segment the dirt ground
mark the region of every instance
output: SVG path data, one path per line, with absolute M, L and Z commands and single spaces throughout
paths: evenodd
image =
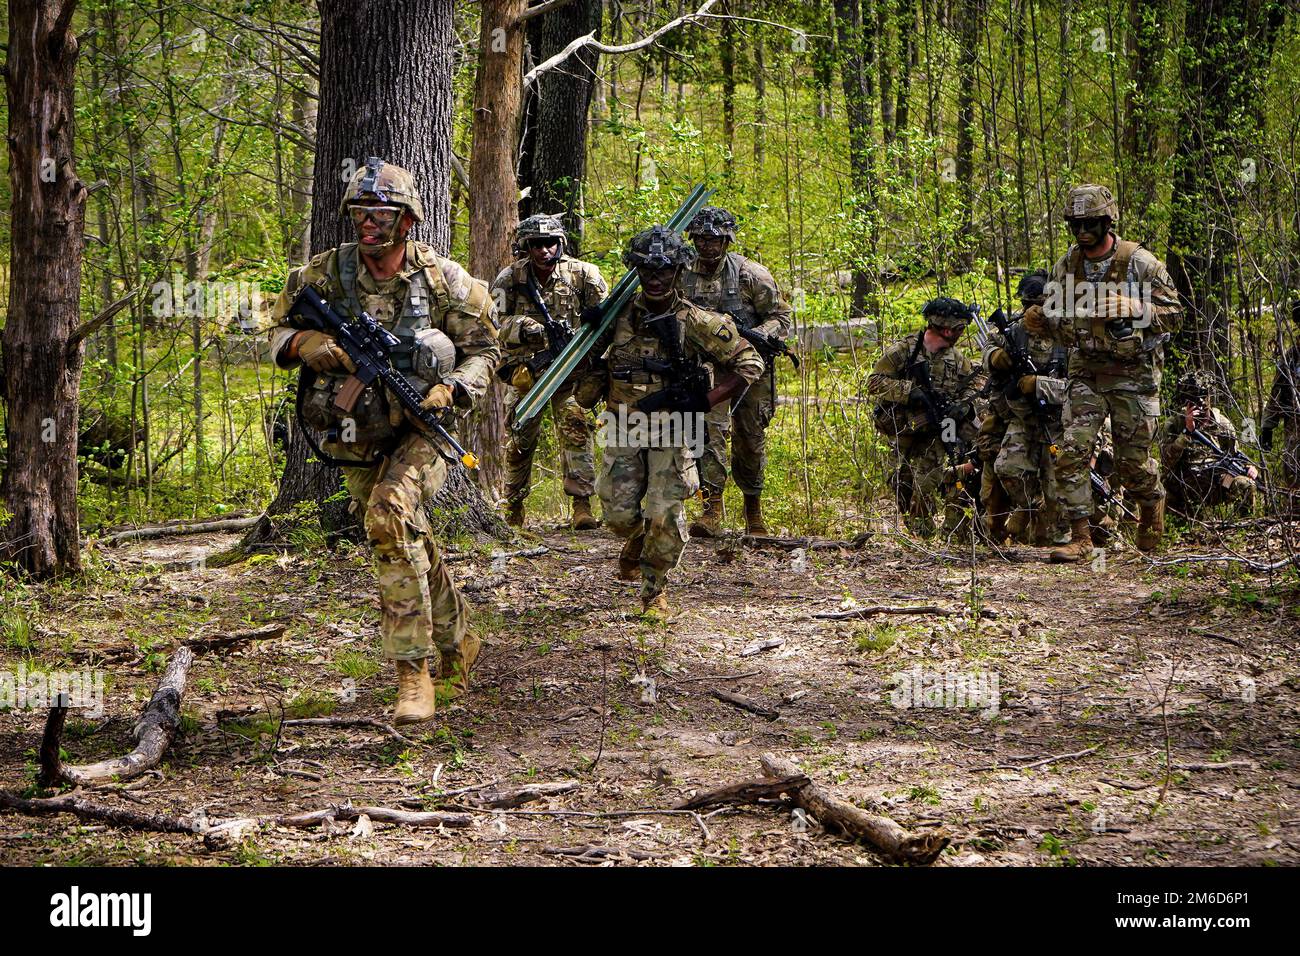
M 1015 562 L 981 551 L 975 564 L 883 531 L 860 548 L 799 552 L 693 540 L 671 590 L 678 618 L 667 624 L 641 619 L 634 586 L 613 580 L 614 537 L 556 530 L 505 549 L 547 547 L 542 555 L 493 560 L 486 550 L 458 555 L 452 568 L 486 640 L 470 693 L 400 742 L 379 728 L 279 727 L 280 715 L 389 718 L 395 686 L 390 664 L 378 659 L 378 608 L 364 552 L 269 554 L 223 570 L 187 563 L 231 545 L 238 536 L 181 537 L 105 551 L 90 584 L 44 589 L 29 649 L 0 649 L 0 670 L 103 667 L 108 676 L 103 718 L 72 717 L 63 741 L 66 761 L 82 764 L 130 751 L 132 726 L 172 649 L 184 639 L 284 622 L 282 636 L 200 654 L 188 677 L 182 730 L 155 775 L 80 795 L 100 803 L 198 820 L 263 819 L 240 839 L 131 831 L 61 816 L 0 815 L 0 860 L 8 864 L 881 865 L 879 856 L 778 802 L 689 813 L 662 813 L 694 793 L 758 776 L 764 752 L 796 760 L 814 782 L 915 832 L 940 831 L 952 840 L 936 866 L 1300 863 L 1296 574 L 1249 574 L 1236 564 L 1186 563 L 1158 567 L 1128 548 L 1110 552 L 1104 566 L 1052 567 L 1024 548 Z M 359 807 L 468 810 L 469 828 L 417 829 L 365 820 L 294 830 L 267 820 L 350 802 Z M 0 714 L 0 788 L 31 796 L 44 711 Z M 570 784 L 572 789 L 506 810 L 482 810 L 471 802 L 481 791 L 536 782 Z M 830 621 L 814 615 L 875 606 L 929 606 L 945 611 Z M 905 693 L 930 675 L 950 675 L 947 700 Z M 770 712 L 762 717 L 712 696 L 715 690 L 740 695 Z M 954 699 L 955 679 L 995 693 L 988 700 Z M 1205 544 L 1185 543 L 1163 558 L 1208 553 Z

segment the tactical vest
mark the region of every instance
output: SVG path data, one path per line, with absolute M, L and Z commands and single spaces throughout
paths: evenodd
M 566 258 L 557 263 L 549 289 L 538 284 L 539 296 L 549 309 L 553 319 L 577 327 L 580 323 L 580 314 L 582 307 L 582 291 L 574 282 L 574 269 L 571 265 L 572 260 Z M 529 275 L 529 260 L 519 260 L 512 265 L 510 293 L 511 299 L 507 308 L 503 310 L 506 314 L 522 314 L 540 318 L 540 311 L 526 291 Z
M 742 257 L 735 253 L 726 253 L 715 277 L 706 276 L 688 268 L 681 271 L 679 283 L 683 295 L 697 305 L 710 310 L 730 314 L 739 326 L 750 330 L 758 321 L 758 317 L 751 304 L 743 298 L 741 293 L 740 268 Z
M 666 377 L 645 369 L 644 362 L 646 358 L 661 360 L 671 357 L 663 340 L 651 329 L 634 330 L 632 319 L 634 306 L 628 305 L 620 314 L 616 321 L 607 361 L 610 379 L 607 404 L 632 406 L 645 397 L 661 390 L 667 383 Z M 685 350 L 685 323 L 679 318 L 677 323 L 680 347 Z
M 334 406 L 334 400 L 346 381 L 347 375 L 317 375 L 309 387 L 303 401 L 303 417 L 313 427 L 327 434 L 327 440 L 333 441 L 331 432 L 344 428 L 356 443 L 386 441 L 396 437 L 402 424 L 400 414 L 394 415 L 381 389 L 370 387 L 365 389 L 351 412 L 345 416 Z M 411 371 L 416 333 L 431 326 L 431 292 L 444 301 L 449 296 L 439 270 L 425 266 L 409 276 L 406 296 L 400 314 L 388 329 L 403 343 L 391 350 L 393 368 L 405 372 Z M 335 308 L 355 317 L 363 311 L 357 288 L 357 281 L 360 264 L 357 243 L 343 243 L 328 263 L 326 287 L 321 293 Z M 398 427 L 391 422 L 397 417 Z
M 1074 346 L 1090 358 L 1108 358 L 1132 361 L 1141 350 L 1140 344 L 1130 341 L 1117 341 L 1105 330 L 1108 319 L 1097 314 L 1101 302 L 1095 302 L 1095 307 L 1083 315 L 1075 303 L 1066 303 L 1068 314 L 1066 318 Z M 1105 274 L 1093 283 L 1087 279 L 1082 251 L 1077 245 L 1072 246 L 1067 259 L 1066 272 L 1073 274 L 1077 302 L 1084 286 L 1104 282 L 1114 287 L 1127 282 L 1129 264 L 1134 253 L 1142 246 L 1138 243 L 1117 238 L 1114 253 Z

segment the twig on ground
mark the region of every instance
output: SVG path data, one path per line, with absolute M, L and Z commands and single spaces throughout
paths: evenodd
M 1074 759 L 1089 755 L 1100 749 L 1100 744 L 1077 752 L 1054 755 L 1023 764 L 996 764 L 971 768 L 967 772 L 972 773 L 985 771 L 1004 770 L 1013 770 L 1017 771 L 1031 769 L 1048 764 Z

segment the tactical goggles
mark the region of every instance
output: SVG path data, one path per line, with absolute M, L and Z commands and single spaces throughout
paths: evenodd
M 539 236 L 529 238 L 526 242 L 526 246 L 530 249 L 547 248 L 553 245 L 557 245 L 562 242 L 562 238 L 558 236 Z
M 402 207 L 379 205 L 372 206 L 362 205 L 351 205 L 349 211 L 354 225 L 361 226 L 368 218 L 382 229 L 390 228 L 396 223 L 400 215 L 404 211 Z

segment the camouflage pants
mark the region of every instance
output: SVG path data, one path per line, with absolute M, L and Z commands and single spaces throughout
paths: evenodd
M 706 417 L 704 453 L 699 463 L 700 483 L 710 494 L 720 494 L 725 486 L 728 472 L 728 441 L 730 437 L 730 470 L 732 479 L 744 495 L 761 495 L 766 467 L 766 430 L 774 415 L 769 372 L 748 388 L 734 410 L 725 402 L 711 410 Z
M 1056 478 L 1056 463 L 1038 425 L 1015 417 L 1010 423 L 995 462 L 994 468 L 1015 508 L 1034 512 L 1041 529 L 1059 529 L 1061 517 Z
M 1090 379 L 1071 378 L 1063 416 L 1063 438 L 1056 466 L 1056 475 L 1066 516 L 1070 521 L 1093 514 L 1093 500 L 1090 485 L 1090 464 L 1093 448 L 1105 418 L 1110 415 L 1114 446 L 1115 476 L 1137 503 L 1154 503 L 1164 497 L 1157 461 L 1150 455 L 1160 409 L 1159 395 L 1115 390 L 1097 390 Z
M 981 460 L 984 465 L 981 474 L 980 499 L 986 509 L 986 517 L 991 516 L 994 512 L 1005 513 L 1007 496 L 1002 483 L 995 472 L 994 465 L 1007 429 L 1007 421 L 997 413 L 990 409 L 981 420 L 975 443 Z
M 684 501 L 698 490 L 699 484 L 695 462 L 687 449 L 679 447 L 659 448 L 610 447 L 605 447 L 601 473 L 596 485 L 601 500 L 606 526 L 618 536 L 629 539 L 644 535 L 644 543 L 641 555 L 642 598 L 650 598 L 663 590 L 668 573 L 677 566 L 687 540 Z
M 1256 485 L 1252 479 L 1242 476 L 1227 476 L 1231 479 L 1225 488 L 1225 473 L 1211 468 L 1193 467 L 1174 468 L 1174 472 L 1166 477 L 1170 503 L 1181 512 L 1193 516 L 1204 508 L 1228 504 L 1241 515 L 1249 514 L 1254 505 Z
M 1287 484 L 1293 488 L 1300 488 L 1300 419 L 1293 419 L 1287 418 L 1284 424 L 1283 444 L 1280 457 L 1282 468 L 1282 474 Z
M 593 443 L 594 423 L 588 411 L 579 406 L 573 396 L 573 388 L 566 387 L 557 392 L 550 402 L 551 413 L 556 425 L 561 444 L 565 494 L 575 497 L 587 497 L 593 494 L 595 477 Z M 513 430 L 507 448 L 506 475 L 506 497 L 511 504 L 521 502 L 529 495 L 533 462 L 542 429 L 543 415 L 538 413 L 520 430 Z M 512 388 L 509 405 L 512 409 L 522 396 Z
M 476 639 L 467 635 L 467 607 L 452 581 L 433 539 L 424 507 L 446 480 L 447 465 L 432 443 L 417 433 L 410 433 L 376 468 L 343 468 L 345 484 L 353 500 L 353 510 L 362 508 L 364 524 L 372 551 L 382 613 L 382 653 L 386 659 L 411 660 L 430 658 L 441 676 L 462 675 L 476 653 Z M 360 448 L 355 451 L 369 457 L 369 449 Z
M 933 437 L 923 436 L 911 436 L 900 441 L 899 450 L 901 457 L 897 484 L 900 499 L 904 490 L 910 485 L 910 499 L 905 510 L 907 525 L 915 533 L 927 538 L 933 535 L 936 498 L 942 502 L 944 516 L 943 533 L 947 535 L 959 533 L 964 526 L 966 493 L 953 477 L 947 451 L 937 435 Z

